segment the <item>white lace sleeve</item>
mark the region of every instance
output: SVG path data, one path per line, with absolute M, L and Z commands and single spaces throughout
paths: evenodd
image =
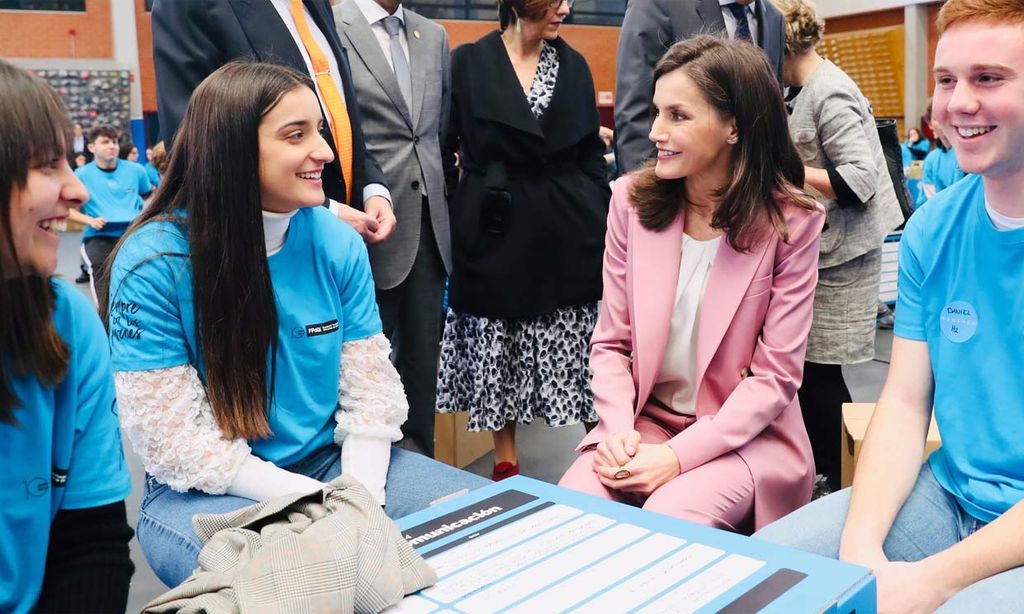
M 367 338 L 343 343 L 339 381 L 339 409 L 336 415 L 335 441 L 340 445 L 349 434 L 387 439 L 393 442 L 402 438 L 400 427 L 407 418 L 409 407 L 399 375 L 390 360 L 390 343 L 382 333 Z
M 190 364 L 146 371 L 116 371 L 115 377 L 120 423 L 123 431 L 135 451 L 142 459 L 146 472 L 180 493 L 192 488 L 213 494 L 223 494 L 231 484 L 243 463 L 252 452 L 244 439 L 229 440 L 225 438 L 217 425 L 204 388 L 195 369 Z

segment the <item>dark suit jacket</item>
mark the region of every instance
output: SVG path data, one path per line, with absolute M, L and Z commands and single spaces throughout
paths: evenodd
M 552 42 L 558 52 L 560 64 L 553 96 L 539 122 L 531 110 L 497 30 L 475 42 L 459 47 L 452 55 L 452 114 L 447 137 L 446 152 L 461 150 L 460 165 L 463 172 L 457 187 L 449 187 L 452 231 L 453 271 L 450 280 L 450 305 L 457 311 L 486 317 L 510 319 L 530 318 L 566 307 L 600 300 L 602 256 L 610 191 L 605 178 L 604 146 L 598 134 L 599 122 L 591 74 L 583 57 L 560 38 Z
M 655 149 L 648 137 L 650 129 L 650 106 L 653 89 L 653 71 L 655 65 L 673 43 L 701 34 L 724 34 L 726 29 L 721 7 L 717 0 L 630 0 L 626 8 L 617 51 L 616 85 L 614 115 L 615 121 L 616 161 L 621 174 L 638 168 L 645 159 L 653 157 Z M 758 20 L 758 44 L 765 52 L 781 81 L 784 49 L 784 32 L 782 15 L 770 0 L 757 0 L 755 9 Z
M 152 11 L 153 47 L 161 136 L 167 144 L 171 143 L 185 112 L 191 94 L 203 79 L 225 63 L 238 58 L 278 63 L 306 73 L 307 69 L 300 52 L 286 26 L 269 0 L 157 0 Z M 376 161 L 366 151 L 359 108 L 346 53 L 339 40 L 328 0 L 304 0 L 304 4 L 327 39 L 339 65 L 344 96 L 352 127 L 353 143 L 353 167 L 352 206 L 362 209 L 362 188 L 371 182 L 386 185 L 385 177 Z M 323 171 L 323 188 L 328 197 L 341 202 L 346 200 L 345 184 L 335 154 L 335 161 Z M 325 127 L 325 140 L 335 149 L 329 126 Z

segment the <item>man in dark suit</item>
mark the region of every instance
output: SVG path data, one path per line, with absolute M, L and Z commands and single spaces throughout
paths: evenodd
M 655 149 L 649 138 L 653 67 L 673 43 L 701 34 L 726 33 L 730 39 L 744 39 L 754 42 L 765 51 L 777 75 L 781 80 L 784 49 L 784 35 L 782 15 L 770 0 L 629 0 L 624 17 L 617 52 L 617 75 L 614 113 L 616 145 L 616 160 L 620 173 L 632 171 L 654 155 Z
M 205 77 L 227 62 L 237 59 L 248 59 L 278 63 L 306 73 L 317 82 L 316 72 L 322 73 L 316 89 L 325 113 L 325 137 L 335 154 L 335 160 L 323 170 L 323 187 L 333 211 L 358 231 L 369 244 L 381 243 L 390 235 L 396 223 L 384 174 L 365 146 L 361 117 L 346 53 L 339 40 L 328 0 L 164 0 L 157 0 L 152 11 L 153 47 L 161 136 L 169 145 L 184 114 L 191 93 Z M 349 151 L 340 156 L 334 132 L 348 132 L 335 126 L 329 111 L 331 103 L 347 114 L 352 137 L 341 141 Z M 315 71 L 316 55 L 329 64 L 329 70 Z
M 395 347 L 395 361 L 409 399 L 409 420 L 402 426 L 405 436 L 425 454 L 433 455 L 438 350 L 441 336 L 441 309 L 445 278 L 451 266 L 451 242 L 441 147 L 450 104 L 450 59 L 447 35 L 441 26 L 403 7 L 399 0 L 344 0 L 333 8 L 342 43 L 348 52 L 370 151 L 380 160 L 390 186 L 398 227 L 390 240 L 368 249 L 384 331 Z

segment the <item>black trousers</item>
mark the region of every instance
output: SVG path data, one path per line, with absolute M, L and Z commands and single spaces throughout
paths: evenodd
M 415 261 L 406 279 L 393 289 L 377 290 L 376 295 L 384 332 L 394 348 L 392 357 L 403 383 L 410 407 L 408 419 L 402 428 L 403 435 L 425 454 L 432 457 L 434 453 L 434 428 L 439 350 L 443 322 L 442 305 L 446 273 L 431 224 L 427 202 L 425 197 L 422 202 L 421 231 Z
M 841 424 L 842 404 L 851 402 L 851 396 L 844 379 L 841 365 L 824 364 L 805 362 L 803 382 L 798 394 L 805 425 L 812 447 L 817 473 L 826 477 L 830 488 L 834 491 L 840 489 L 841 469 Z
M 84 241 L 82 248 L 82 255 L 91 276 L 91 284 L 95 301 L 99 303 L 101 298 L 106 300 L 109 289 L 110 274 L 109 270 L 110 262 L 108 262 L 110 255 L 120 237 L 99 236 L 89 238 Z

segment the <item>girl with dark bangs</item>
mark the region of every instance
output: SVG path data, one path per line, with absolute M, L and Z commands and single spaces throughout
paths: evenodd
M 601 422 L 580 444 L 581 455 L 562 478 L 561 485 L 717 528 L 746 531 L 764 525 L 808 502 L 815 472 L 797 398 L 817 276 L 818 239 L 825 219 L 814 203 L 794 188 L 804 183 L 801 163 L 786 130 L 786 114 L 780 90 L 764 55 L 751 45 L 702 36 L 674 45 L 656 65 L 651 138 L 658 150 L 656 162 L 616 182 L 611 202 L 604 260 L 604 295 L 591 347 L 595 404 Z
M 67 162 L 66 147 L 72 140 L 71 124 L 53 90 L 20 69 L 0 60 L 0 463 L 5 475 L 0 494 L 0 612 L 75 612 L 124 611 L 132 568 L 127 545 L 133 533 L 127 524 L 124 500 L 131 488 L 117 426 L 115 397 L 105 334 L 92 304 L 69 284 L 51 277 L 57 266 L 57 249 L 69 209 L 80 206 L 89 197 Z
M 173 587 L 193 572 L 202 545 L 191 524 L 194 514 L 226 512 L 283 494 L 315 491 L 343 472 L 360 480 L 394 518 L 409 514 L 452 492 L 485 484 L 485 480 L 393 446 L 409 409 L 398 374 L 389 359 L 390 346 L 382 332 L 365 245 L 357 232 L 326 210 L 320 173 L 334 156 L 322 134 L 322 112 L 310 78 L 285 67 L 233 61 L 213 73 L 195 90 L 176 138 L 162 188 L 118 246 L 113 261 L 109 299 L 103 313 L 108 320 L 122 427 L 148 472 L 137 530 L 140 542 L 157 576 Z

